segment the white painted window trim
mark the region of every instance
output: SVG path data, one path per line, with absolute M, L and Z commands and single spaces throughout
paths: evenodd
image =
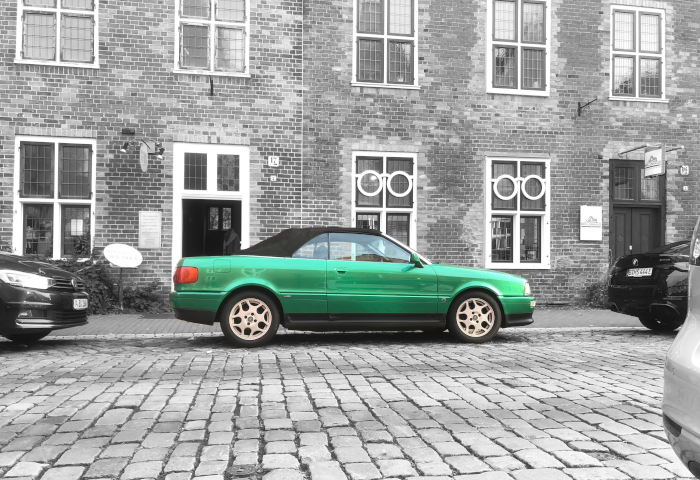
M 61 250 L 62 235 L 61 230 L 61 205 L 73 205 L 90 206 L 90 246 L 94 249 L 95 223 L 96 171 L 96 140 L 83 138 L 30 136 L 15 136 L 15 143 L 14 182 L 13 197 L 13 229 L 12 242 L 13 252 L 19 255 L 24 255 L 24 204 L 53 204 L 53 259 L 62 259 Z M 20 197 L 21 143 L 54 143 L 54 163 L 53 168 L 54 194 L 53 198 L 30 198 Z M 59 158 L 58 149 L 58 144 L 83 145 L 90 145 L 92 154 L 91 163 L 91 199 L 60 199 L 58 191 L 59 173 L 58 162 Z
M 356 217 L 358 213 L 380 213 L 380 229 L 382 233 L 386 234 L 386 217 L 387 213 L 409 213 L 409 247 L 416 250 L 417 241 L 417 154 L 413 153 L 397 152 L 355 151 L 352 155 L 351 216 L 351 226 L 356 228 Z M 386 203 L 387 181 L 389 174 L 383 173 L 381 175 L 382 185 L 383 207 L 360 207 L 356 206 L 356 196 L 357 184 L 362 174 L 356 173 L 357 157 L 383 157 L 383 171 L 386 172 L 387 157 L 396 157 L 411 158 L 413 163 L 412 184 L 412 207 L 408 208 L 404 207 L 387 207 Z
M 352 50 L 352 76 L 351 85 L 360 87 L 402 89 L 416 90 L 420 89 L 418 81 L 418 0 L 412 0 L 413 8 L 413 36 L 389 34 L 388 30 L 389 16 L 388 18 L 389 0 L 383 0 L 383 23 L 384 33 L 380 34 L 358 33 L 359 0 L 353 0 L 353 27 Z M 383 65 L 384 71 L 383 76 L 384 82 L 361 82 L 357 80 L 358 64 L 358 37 L 367 38 L 374 38 L 384 40 L 383 57 Z M 413 84 L 402 84 L 388 83 L 388 48 L 386 48 L 389 39 L 401 40 L 405 41 L 410 39 L 413 43 Z
M 250 38 L 250 0 L 245 0 L 245 22 L 235 22 L 215 20 L 215 11 L 217 4 L 217 0 L 209 0 L 212 11 L 212 17 L 208 20 L 186 17 L 181 17 L 180 12 L 182 0 L 174 0 L 175 4 L 174 53 L 174 58 L 173 73 L 184 74 L 229 77 L 233 77 L 250 78 L 249 52 Z M 215 70 L 215 52 L 216 44 L 215 27 L 218 25 L 224 25 L 240 27 L 244 28 L 244 39 L 245 44 L 244 49 L 244 72 L 232 72 Z M 180 66 L 180 27 L 182 23 L 189 24 L 205 25 L 209 26 L 209 69 L 202 69 L 184 68 Z
M 610 66 L 610 75 L 609 100 L 655 103 L 670 103 L 666 96 L 666 53 L 665 36 L 666 30 L 665 9 L 660 9 L 631 6 L 619 4 L 610 4 L 610 41 L 609 46 L 610 54 L 609 58 Z M 619 10 L 631 12 L 635 12 L 635 51 L 614 51 L 614 14 L 615 10 Z M 625 56 L 634 57 L 635 67 L 635 96 L 622 96 L 613 94 L 614 86 L 614 56 L 617 54 Z M 644 97 L 640 96 L 640 78 L 639 57 L 644 57 L 657 58 L 661 60 L 661 97 Z M 661 50 L 659 54 L 649 53 L 641 53 L 641 36 L 639 30 L 639 20 L 640 12 L 660 15 L 661 26 L 660 31 Z
M 550 215 L 551 207 L 550 184 L 550 159 L 546 157 L 494 157 L 486 157 L 484 184 L 485 186 L 484 193 L 485 215 L 484 229 L 485 237 L 485 267 L 498 270 L 533 270 L 550 269 Z M 492 210 L 492 194 L 495 181 L 492 177 L 492 169 L 493 163 L 503 161 L 529 163 L 536 162 L 545 164 L 545 211 L 520 211 L 520 194 L 516 194 L 517 202 L 517 210 Z M 513 263 L 495 262 L 491 261 L 491 235 L 492 231 L 491 224 L 492 215 L 513 216 Z M 527 262 L 520 262 L 520 216 L 541 216 L 541 262 L 537 263 Z M 518 193 L 523 185 L 521 178 L 516 178 Z
M 61 7 L 61 0 L 56 0 L 56 8 L 38 7 L 25 6 L 23 0 L 18 0 L 17 5 L 16 44 L 14 64 L 31 64 L 99 69 L 99 0 L 93 0 L 94 10 L 65 9 Z M 23 16 L 25 11 L 50 12 L 56 14 L 56 36 L 55 40 L 56 56 L 56 60 L 26 59 L 22 57 L 23 47 L 23 39 L 24 27 Z M 84 16 L 93 16 L 93 62 L 70 62 L 60 61 L 61 18 L 62 13 L 74 14 Z
M 551 0 L 537 0 L 545 5 L 545 44 L 522 42 L 522 21 L 521 17 L 523 0 L 516 0 L 517 42 L 494 41 L 494 0 L 487 0 L 486 31 L 487 46 L 486 59 L 486 89 L 487 93 L 525 96 L 546 97 L 550 96 L 551 74 Z M 517 48 L 517 65 L 518 85 L 517 89 L 497 87 L 493 87 L 493 51 L 494 45 L 508 44 Z M 545 79 L 546 85 L 544 90 L 538 90 L 522 89 L 522 47 L 531 47 L 545 50 Z
M 176 265 L 182 257 L 182 199 L 241 200 L 241 230 L 240 234 L 241 248 L 248 248 L 250 243 L 250 149 L 246 146 L 212 144 L 175 143 L 173 147 L 173 227 L 172 250 L 172 268 L 174 273 Z M 184 185 L 184 153 L 202 153 L 207 155 L 207 190 L 185 190 Z M 239 191 L 235 192 L 227 191 L 217 191 L 217 154 L 239 155 Z

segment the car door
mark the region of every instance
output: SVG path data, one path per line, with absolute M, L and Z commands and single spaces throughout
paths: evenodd
M 318 319 L 327 319 L 328 311 L 326 293 L 326 265 L 328 253 L 328 234 L 324 233 L 312 239 L 294 253 L 291 258 L 280 258 L 275 260 L 275 267 L 270 270 L 267 275 L 278 288 L 285 314 L 293 321 L 301 319 L 311 320 Z
M 410 253 L 389 240 L 379 235 L 352 233 L 331 233 L 329 259 L 327 263 L 327 283 L 328 311 L 331 319 L 361 319 L 373 315 L 381 315 L 390 320 L 392 316 L 405 316 L 435 314 L 437 306 L 437 278 L 435 272 L 427 265 L 420 269 L 410 262 Z

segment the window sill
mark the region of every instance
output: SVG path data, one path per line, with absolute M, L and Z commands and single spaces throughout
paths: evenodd
M 221 77 L 230 77 L 247 78 L 251 78 L 251 75 L 248 73 L 226 72 L 212 71 L 196 70 L 180 69 L 173 69 L 173 73 L 178 74 L 183 74 L 204 76 Z
M 668 104 L 670 101 L 669 99 L 661 98 L 632 97 L 621 97 L 609 96 L 609 100 L 614 101 L 638 102 L 647 103 L 664 103 Z
M 412 90 L 419 90 L 422 88 L 418 85 L 401 85 L 378 83 L 371 83 L 355 82 L 351 82 L 352 87 L 372 88 L 381 89 L 389 89 Z
M 92 64 L 82 63 L 66 62 L 44 61 L 38 60 L 16 59 L 14 61 L 15 64 L 30 65 L 46 66 L 63 67 L 75 68 L 94 69 L 96 70 L 100 68 L 100 64 Z
M 487 87 L 487 94 L 513 95 L 518 96 L 543 97 L 549 97 L 550 93 L 548 90 L 533 90 L 511 89 L 497 88 L 491 87 Z
M 495 263 L 487 262 L 485 266 L 486 269 L 499 270 L 548 270 L 551 268 L 549 263 L 527 263 L 521 264 L 499 263 Z

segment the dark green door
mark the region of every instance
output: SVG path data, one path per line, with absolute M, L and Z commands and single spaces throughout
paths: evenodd
M 330 258 L 327 264 L 327 285 L 328 311 L 332 318 L 346 316 L 359 318 L 363 316 L 383 314 L 390 315 L 416 315 L 435 314 L 437 307 L 437 276 L 429 265 L 419 269 L 410 263 L 410 253 L 392 242 L 378 235 L 347 233 L 331 233 L 330 238 Z

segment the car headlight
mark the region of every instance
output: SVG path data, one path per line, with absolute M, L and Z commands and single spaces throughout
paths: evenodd
M 529 282 L 525 282 L 524 287 L 524 295 L 526 296 L 530 296 L 531 294 L 531 290 Z
M 45 290 L 55 285 L 55 280 L 52 278 L 18 271 L 8 270 L 0 270 L 0 280 L 10 285 L 32 289 L 38 289 Z

